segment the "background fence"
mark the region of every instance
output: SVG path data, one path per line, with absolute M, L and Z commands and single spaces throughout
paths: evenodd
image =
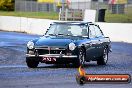
M 36 1 L 31 1 L 33 0 L 28 1 L 24 0 L 16 0 L 15 3 L 15 11 L 19 11 L 30 12 L 45 12 L 56 11 L 56 7 L 55 4 L 45 3 L 39 3 Z
M 77 2 L 71 2 L 68 6 L 69 9 L 78 9 L 82 10 L 89 9 L 97 10 L 102 9 L 107 9 L 108 12 L 112 13 L 112 9 L 114 11 L 120 12 L 116 10 L 120 10 L 123 11 L 124 9 L 125 13 L 126 13 L 132 9 L 132 0 L 128 0 L 128 3 L 124 5 L 116 5 L 114 6 L 113 4 L 113 6 L 109 4 L 108 5 L 108 1 L 102 2 L 93 1 L 89 2 L 84 0 L 83 2 L 80 2 L 77 0 Z M 19 11 L 30 12 L 49 12 L 53 11 L 55 12 L 59 12 L 59 11 L 60 5 L 59 7 L 57 2 L 55 3 L 40 3 L 36 1 L 30 0 L 26 1 L 28 0 L 15 0 L 15 11 Z
M 44 14 L 43 12 L 55 12 L 55 14 L 57 14 L 56 18 L 63 16 L 62 17 L 63 20 L 67 18 L 64 16 L 73 16 L 68 18 L 71 20 L 74 19 L 74 18 L 78 20 L 83 20 L 84 15 L 84 11 L 85 9 L 96 10 L 97 12 L 96 17 L 96 21 L 100 21 L 99 20 L 98 16 L 99 18 L 100 9 L 105 9 L 106 15 L 104 15 L 104 18 L 106 18 L 102 21 L 113 22 L 127 22 L 131 23 L 132 21 L 132 0 L 129 0 L 127 4 L 119 4 L 111 5 L 113 4 L 108 4 L 108 1 L 101 2 L 97 2 L 97 0 L 95 1 L 81 0 L 83 1 L 79 0 L 74 1 L 76 0 L 73 1 L 75 2 L 70 2 L 70 4 L 66 4 L 65 2 L 65 8 L 69 9 L 67 10 L 69 11 L 67 12 L 71 14 L 68 14 L 58 16 L 58 13 L 61 11 L 63 12 L 61 9 L 60 11 L 61 6 L 61 3 L 56 2 L 52 3 L 40 3 L 36 1 L 38 0 L 15 0 L 15 11 L 18 12 L 32 12 L 34 13 L 30 13 L 35 16 L 39 16 Z M 75 13 L 74 15 L 74 11 L 75 12 L 78 12 L 79 11 L 79 15 Z M 20 13 L 20 17 L 22 14 L 24 13 Z M 114 14 L 120 14 L 118 15 L 112 15 Z M 100 15 L 101 18 L 103 16 L 101 15 Z M 81 13 L 83 14 L 80 15 L 80 13 Z M 119 15 L 122 14 L 124 15 Z M 72 10 L 73 12 L 71 12 Z M 48 16 L 47 14 L 46 16 Z M 81 11 L 83 12 L 80 12 Z M 39 13 L 40 12 L 42 13 Z

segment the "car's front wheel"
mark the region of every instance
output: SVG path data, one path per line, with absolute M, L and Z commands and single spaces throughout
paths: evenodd
M 78 53 L 78 57 L 76 61 L 74 63 L 75 68 L 76 67 L 83 66 L 85 62 L 85 52 L 83 48 L 81 48 Z
M 40 63 L 33 58 L 26 58 L 26 62 L 28 67 L 31 68 L 36 68 L 38 65 Z
M 97 64 L 100 65 L 106 65 L 108 61 L 108 49 L 106 47 L 103 52 L 103 55 L 97 60 Z

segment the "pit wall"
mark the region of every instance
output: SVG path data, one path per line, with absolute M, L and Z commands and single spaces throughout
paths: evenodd
M 21 17 L 5 16 L 0 16 L 0 30 L 9 31 L 24 32 L 31 34 L 34 34 L 43 35 L 49 27 L 52 22 L 56 21 L 56 20 L 40 19 L 31 18 Z M 125 42 L 132 43 L 132 23 L 104 23 L 96 22 L 96 24 L 100 25 L 100 27 L 105 35 L 105 36 L 109 36 L 111 40 L 111 41 L 120 42 Z

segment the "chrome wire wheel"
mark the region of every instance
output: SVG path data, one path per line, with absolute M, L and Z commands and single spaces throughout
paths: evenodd
M 76 60 L 74 60 L 73 65 L 78 68 L 80 66 L 84 66 L 85 62 L 85 52 L 83 48 L 81 48 L 80 50 L 79 48 L 78 55 L 78 56 Z
M 106 65 L 108 61 L 108 49 L 106 48 L 105 47 L 102 55 L 97 61 L 97 64 L 100 65 Z
M 80 65 L 84 65 L 85 63 L 85 54 L 83 49 L 80 49 L 79 54 L 79 58 L 78 56 L 79 60 Z
M 105 47 L 103 56 L 104 60 L 104 63 L 107 63 L 108 59 L 108 53 L 106 48 Z

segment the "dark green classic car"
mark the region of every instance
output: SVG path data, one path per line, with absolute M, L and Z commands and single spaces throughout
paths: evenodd
M 73 65 L 77 67 L 81 65 L 84 65 L 85 62 L 93 61 L 97 61 L 97 64 L 100 65 L 106 65 L 106 64 L 108 60 L 108 54 L 111 49 L 110 41 L 109 37 L 105 37 L 101 30 L 99 26 L 90 22 L 55 22 L 53 23 L 52 23 L 47 31 L 44 36 L 37 39 L 32 40 L 27 43 L 27 47 L 26 62 L 28 67 L 33 68 L 37 67 L 39 63 L 39 62 L 49 64 L 68 64 L 72 63 Z

